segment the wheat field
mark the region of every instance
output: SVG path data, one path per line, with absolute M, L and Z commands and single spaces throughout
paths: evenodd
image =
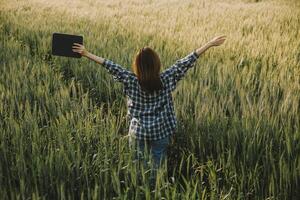
M 107 0 L 0 0 L 0 199 L 288 199 L 298 199 L 300 194 L 300 2 L 296 0 Z M 148 180 L 149 170 L 139 167 L 130 154 L 127 135 L 129 123 L 126 118 L 126 99 L 122 92 L 122 86 L 114 81 L 103 67 L 85 58 L 80 59 L 51 56 L 51 36 L 55 32 L 83 35 L 85 48 L 99 56 L 110 59 L 130 69 L 135 54 L 142 46 L 150 46 L 160 55 L 163 70 L 215 36 L 223 34 L 228 38 L 222 46 L 213 48 L 201 55 L 194 68 L 190 69 L 173 94 L 178 126 L 174 141 L 169 147 L 167 164 L 158 173 L 155 193 L 150 191 Z

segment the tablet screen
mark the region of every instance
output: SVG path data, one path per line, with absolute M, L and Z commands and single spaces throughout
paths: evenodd
M 76 43 L 83 44 L 83 36 L 66 34 L 60 33 L 53 33 L 52 38 L 52 53 L 53 55 L 69 57 L 80 58 L 82 57 L 80 53 L 74 52 L 72 50 L 73 43 Z

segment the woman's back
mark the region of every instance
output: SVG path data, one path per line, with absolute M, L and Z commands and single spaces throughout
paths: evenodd
M 162 73 L 160 77 L 163 84 L 163 89 L 150 93 L 143 90 L 137 80 L 133 78 L 124 88 L 124 91 L 127 97 L 127 104 L 128 110 L 127 115 L 130 122 L 130 128 L 129 133 L 139 139 L 155 140 L 163 138 L 170 134 L 174 133 L 176 126 L 176 122 L 173 102 L 171 92 L 167 84 L 167 81 Z

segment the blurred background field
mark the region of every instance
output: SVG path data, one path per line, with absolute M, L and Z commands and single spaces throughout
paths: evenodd
M 41 0 L 0 0 L 0 199 L 150 199 L 155 198 L 164 199 L 297 199 L 300 194 L 300 2 L 279 0 L 184 0 L 96 0 L 51 1 Z M 91 52 L 99 56 L 110 59 L 130 69 L 134 55 L 142 46 L 150 46 L 159 53 L 164 69 L 217 35 L 225 34 L 228 38 L 223 45 L 209 50 L 199 58 L 195 67 L 189 71 L 173 94 L 178 124 L 174 143 L 169 147 L 168 169 L 164 168 L 160 171 L 155 194 L 150 193 L 147 178 L 148 171 L 142 171 L 142 185 L 137 184 L 138 171 L 129 153 L 127 133 L 129 123 L 126 118 L 126 100 L 120 84 L 115 83 L 103 67 L 85 58 L 79 59 L 51 56 L 51 38 L 53 32 L 84 35 L 84 46 Z

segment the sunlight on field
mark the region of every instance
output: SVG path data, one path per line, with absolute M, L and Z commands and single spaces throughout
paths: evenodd
M 111 1 L 61 1 L 33 0 L 28 2 L 24 0 L 20 2 L 20 11 L 27 10 L 28 14 L 35 10 L 41 13 L 50 11 L 53 17 L 57 11 L 65 13 L 67 18 L 74 20 L 82 17 L 90 19 L 96 23 L 100 20 L 115 26 L 120 30 L 135 33 L 139 37 L 145 35 L 152 35 L 163 40 L 169 40 L 173 42 L 178 42 L 182 44 L 181 48 L 185 49 L 189 47 L 195 48 L 212 37 L 212 35 L 225 34 L 228 36 L 228 42 L 225 48 L 233 51 L 242 52 L 246 52 L 250 56 L 257 56 L 263 54 L 274 55 L 280 55 L 276 58 L 280 63 L 290 59 L 291 53 L 295 53 L 297 45 L 297 40 L 290 37 L 290 32 L 293 31 L 295 38 L 299 37 L 299 32 L 289 23 L 299 17 L 296 12 L 289 12 L 290 6 L 274 1 L 262 1 L 258 3 L 246 3 L 242 1 L 220 1 L 214 0 L 210 1 L 176 0 L 169 1 L 165 0 L 161 1 L 153 1 L 149 0 L 145 1 L 138 0 L 132 1 L 123 1 L 119 0 Z M 9 7 L 15 8 L 15 2 L 10 0 Z M 45 17 L 42 13 L 41 17 Z
M 168 169 L 161 169 L 155 194 L 155 198 L 179 199 L 292 199 L 299 196 L 300 168 L 300 1 L 271 0 L 128 0 L 74 0 L 70 1 L 56 0 L 0 0 L 0 192 L 4 199 L 31 198 L 59 199 L 64 198 L 101 199 L 151 199 L 147 179 L 147 171 L 143 171 L 142 186 L 138 184 L 138 172 L 128 152 L 126 106 L 121 86 L 115 83 L 102 67 L 84 58 L 76 59 L 51 56 L 51 37 L 53 32 L 59 32 L 83 35 L 86 48 L 94 54 L 110 59 L 129 69 L 136 51 L 143 46 L 151 46 L 159 53 L 164 69 L 217 35 L 226 34 L 227 39 L 223 46 L 213 48 L 200 57 L 195 67 L 189 71 L 173 94 L 178 122 L 178 131 L 169 150 Z

